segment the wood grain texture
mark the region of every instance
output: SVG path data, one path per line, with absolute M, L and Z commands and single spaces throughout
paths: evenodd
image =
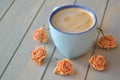
M 55 56 L 56 57 L 61 60 L 62 59 L 66 58 L 56 49 L 56 51 L 55 51 L 51 61 L 48 67 L 45 76 L 44 74 L 44 79 L 42 80 L 53 80 L 51 79 L 58 80 L 85 80 L 86 74 L 88 68 L 89 62 L 88 64 L 88 60 L 93 52 L 93 48 L 91 48 L 86 54 L 76 59 L 71 60 L 73 64 L 73 66 L 76 72 L 74 75 L 66 76 L 62 76 L 54 74 L 53 71 L 56 65 L 57 61 L 55 60 Z M 97 15 L 98 19 L 98 24 L 97 24 L 98 26 L 101 22 L 102 16 L 104 12 L 105 7 L 107 0 L 96 0 L 98 1 L 94 0 L 78 0 L 76 3 L 76 4 L 81 5 L 87 6 L 88 7 L 92 9 Z M 95 4 L 96 5 L 93 5 L 93 1 Z M 99 3 L 99 7 L 98 5 Z M 99 11 L 100 9 L 100 13 Z
M 28 1 L 30 0 L 16 0 L 12 6 L 4 17 L 0 23 L 0 75 L 2 74 L 9 62 L 14 55 L 25 33 L 29 27 L 29 26 L 38 10 L 40 7 L 43 1 L 44 0 L 39 0 L 33 1 L 35 0 Z M 13 69 L 12 71 L 14 71 Z
M 119 80 L 120 78 L 120 60 L 119 62 L 120 58 L 120 30 L 119 32 L 120 28 L 120 21 L 119 23 L 120 15 L 120 1 L 118 0 L 109 0 L 109 1 L 106 13 L 104 19 L 102 26 L 102 30 L 103 29 L 105 34 L 107 35 L 111 35 L 115 37 L 117 44 L 118 47 L 114 49 L 107 50 L 103 49 L 100 49 L 98 46 L 95 52 L 95 55 L 101 54 L 102 55 L 106 58 L 107 62 L 106 70 L 102 72 L 96 71 L 90 67 L 88 74 L 87 80 L 102 80 L 100 79 L 105 80 Z M 102 36 L 101 33 L 100 36 Z
M 15 0 L 0 0 L 0 20 L 1 22 L 2 17 L 6 12 L 14 1 Z
M 74 0 L 70 1 L 72 0 L 46 0 L 39 12 L 30 28 L 22 42 L 20 46 L 16 52 L 16 53 L 7 69 L 6 70 L 1 79 L 4 80 L 41 80 L 43 74 L 51 57 L 55 47 L 52 41 L 50 35 L 48 30 L 48 32 L 49 40 L 47 44 L 42 44 L 38 42 L 36 42 L 32 39 L 32 35 L 34 31 L 40 27 L 40 26 L 44 24 L 45 24 L 47 28 L 48 26 L 48 19 L 49 15 L 53 9 L 54 7 L 67 4 L 70 4 L 74 2 Z M 32 49 L 37 48 L 35 47 L 40 46 L 43 45 L 45 46 L 47 50 L 47 54 L 48 54 L 44 61 L 44 64 L 41 66 L 37 66 L 30 58 L 30 54 Z M 35 4 L 38 5 L 40 4 Z M 32 8 L 31 10 L 33 10 Z

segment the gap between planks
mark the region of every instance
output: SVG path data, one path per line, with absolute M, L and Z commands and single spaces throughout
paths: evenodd
M 56 46 L 53 50 L 53 51 L 50 58 L 46 67 L 44 71 L 40 80 L 43 80 L 44 76 L 46 72 L 50 62 L 53 57 L 54 53 L 56 49 Z
M 75 0 L 73 4 L 76 4 L 77 0 Z
M 55 47 L 53 51 L 49 61 L 42 76 L 40 79 L 41 80 L 43 80 L 45 74 L 48 68 L 50 62 L 54 54 L 56 47 Z M 108 6 L 109 0 L 107 0 L 103 14 L 101 21 L 99 26 L 102 27 L 102 22 L 103 24 L 104 17 L 106 13 L 107 8 Z M 96 49 L 96 43 L 98 39 L 100 33 L 99 31 L 96 37 L 96 38 L 92 52 L 91 56 L 95 53 Z M 84 80 L 88 79 L 87 78 L 87 77 L 89 70 L 90 66 L 89 64 L 85 75 L 85 76 Z M 75 0 L 73 4 L 73 5 L 76 4 L 77 0 Z
M 9 6 L 1 17 L 0 20 L 1 21 L 9 10 L 13 4 L 14 4 L 15 0 L 13 0 Z
M 42 80 L 43 80 L 45 74 L 48 68 L 50 62 L 53 57 L 54 53 L 56 49 L 56 45 L 55 48 L 53 50 L 52 54 L 46 67 L 44 72 L 43 73 L 41 78 L 39 79 Z M 73 5 L 76 4 L 77 0 L 75 0 L 73 3 Z
M 107 0 L 104 11 L 101 22 L 99 26 L 101 29 L 102 27 L 103 21 L 106 13 L 109 1 L 110 0 Z M 100 34 L 100 32 L 98 32 L 94 45 L 93 50 L 91 56 L 95 54 L 94 53 L 96 52 L 96 45 L 98 38 Z M 90 68 L 90 64 L 89 64 L 85 75 L 85 79 L 83 80 L 87 80 L 87 76 Z
M 34 17 L 26 31 L 19 43 L 13 54 L 5 68 L 0 76 L 0 80 L 2 77 L 9 65 L 16 53 L 21 44 L 24 39 L 24 38 L 28 32 L 30 28 L 37 16 L 44 4 L 46 0 L 43 0 L 43 1 L 37 12 Z M 14 1 L 14 2 L 12 2 L 11 6 L 9 8 L 10 8 L 15 1 L 15 0 Z M 9 9 L 6 10 L 8 11 Z M 3 15 L 3 17 L 4 17 L 4 16 Z

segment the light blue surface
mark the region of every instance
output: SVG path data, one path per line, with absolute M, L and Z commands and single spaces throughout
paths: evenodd
M 78 57 L 87 52 L 89 48 L 93 45 L 94 41 L 95 41 L 96 29 L 97 18 L 94 12 L 87 8 L 83 6 L 75 5 L 66 5 L 68 6 L 64 6 L 54 9 L 50 16 L 49 20 L 50 32 L 52 38 L 54 43 L 58 49 L 65 57 L 70 58 L 74 58 Z M 94 24 L 90 29 L 83 32 L 75 33 L 71 33 L 63 32 L 55 28 L 51 23 L 52 18 L 56 12 L 57 12 L 62 9 L 68 8 L 72 8 L 70 7 L 80 8 L 84 9 L 90 13 L 94 18 L 95 20 Z

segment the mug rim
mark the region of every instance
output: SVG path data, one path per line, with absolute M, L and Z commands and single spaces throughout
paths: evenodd
M 56 30 L 62 33 L 70 35 L 82 34 L 87 32 L 94 28 L 96 26 L 97 22 L 97 17 L 95 13 L 89 8 L 81 5 L 66 5 L 64 6 L 56 7 L 52 12 L 49 17 L 48 21 L 50 26 L 54 28 Z M 94 24 L 88 29 L 84 31 L 80 32 L 73 33 L 69 32 L 65 32 L 58 29 L 52 25 L 52 19 L 55 14 L 59 11 L 67 8 L 80 8 L 88 12 L 88 14 L 89 12 L 91 16 L 92 15 L 94 19 Z

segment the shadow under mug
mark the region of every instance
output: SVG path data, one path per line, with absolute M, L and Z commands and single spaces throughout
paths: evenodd
M 96 30 L 97 18 L 95 13 L 90 9 L 84 6 L 78 5 L 66 5 L 64 6 L 58 7 L 53 10 L 49 17 L 49 21 L 47 22 L 49 22 L 50 32 L 52 39 L 54 43 L 57 48 L 65 57 L 70 58 L 75 58 L 80 56 L 87 52 L 93 45 L 95 41 L 96 34 Z M 86 11 L 91 15 L 93 16 L 94 22 L 93 26 L 91 27 L 87 30 L 83 32 L 75 33 L 69 33 L 61 31 L 55 28 L 52 23 L 52 19 L 55 14 L 59 11 L 64 9 L 68 9 L 66 8 L 78 8 L 82 9 Z

